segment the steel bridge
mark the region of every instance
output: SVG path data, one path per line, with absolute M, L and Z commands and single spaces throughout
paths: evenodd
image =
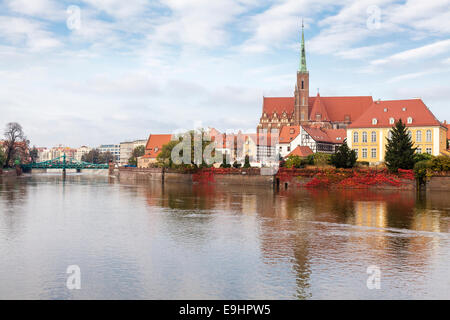
M 54 159 L 42 162 L 37 163 L 23 164 L 22 168 L 25 172 L 34 169 L 63 169 L 64 171 L 67 169 L 75 169 L 79 170 L 84 169 L 108 169 L 110 165 L 106 164 L 96 164 L 82 161 L 78 161 L 73 158 L 67 158 L 65 154 L 64 155 Z

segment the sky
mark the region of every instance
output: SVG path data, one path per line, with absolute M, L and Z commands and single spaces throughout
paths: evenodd
M 450 0 L 411 0 L 407 1 L 373 0 L 213 0 L 84 0 L 74 1 L 36 0 L 0 0 L 0 131 L 9 122 L 20 122 L 32 145 L 49 147 L 61 144 L 73 147 L 84 145 L 95 146 L 136 139 L 146 139 L 150 133 L 167 133 L 201 126 L 229 130 L 255 131 L 261 115 L 263 96 L 293 96 L 299 62 L 301 25 L 303 18 L 306 44 L 307 64 L 310 75 L 310 95 L 333 96 L 372 95 L 374 99 L 406 99 L 420 97 L 440 121 L 450 120 Z

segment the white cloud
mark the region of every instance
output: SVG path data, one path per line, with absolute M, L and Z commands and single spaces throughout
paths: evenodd
M 378 59 L 371 62 L 372 65 L 383 65 L 391 63 L 404 63 L 418 59 L 429 58 L 439 55 L 443 53 L 447 53 L 450 49 L 450 39 L 446 40 L 438 41 L 434 43 L 420 47 L 404 51 L 398 53 L 382 59 Z
M 55 21 L 60 20 L 66 20 L 65 8 L 61 4 L 56 1 L 52 0 L 31 0 L 33 1 L 25 0 L 6 0 L 7 6 L 14 12 L 29 16 L 37 17 Z
M 382 52 L 394 46 L 394 43 L 388 42 L 390 43 L 383 43 L 383 44 L 367 46 L 348 49 L 341 50 L 336 52 L 335 55 L 340 57 L 344 59 L 361 59 L 369 57 Z
M 213 1 L 207 0 L 186 1 L 182 0 L 165 0 L 160 2 L 172 13 L 167 17 L 160 18 L 154 26 L 154 32 L 149 37 L 150 40 L 160 43 L 188 45 L 192 45 L 204 47 L 212 47 L 226 44 L 228 37 L 228 33 L 226 29 L 236 18 L 240 14 L 244 12 L 245 8 L 245 4 L 235 0 L 217 0 Z
M 51 32 L 47 31 L 42 23 L 35 21 L 23 18 L 0 16 L 0 38 L 3 38 L 7 40 L 13 45 L 17 47 L 25 47 L 34 52 L 38 51 L 42 51 L 55 48 L 61 46 L 61 42 L 57 39 L 54 36 Z

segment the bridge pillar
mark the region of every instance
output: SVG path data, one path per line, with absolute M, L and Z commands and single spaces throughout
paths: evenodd
M 109 168 L 108 166 L 109 174 L 109 175 L 113 175 L 114 173 L 115 166 L 114 162 L 110 161 L 112 162 L 109 162 Z

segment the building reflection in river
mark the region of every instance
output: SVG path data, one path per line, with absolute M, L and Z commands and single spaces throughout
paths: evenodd
M 246 188 L 237 186 L 187 185 L 168 184 L 147 187 L 143 189 L 149 206 L 160 206 L 187 211 L 193 210 L 207 216 L 212 213 L 254 216 L 251 227 L 245 228 L 250 232 L 257 232 L 261 255 L 264 263 L 273 266 L 280 266 L 281 270 L 295 274 L 296 284 L 296 298 L 318 297 L 320 295 L 311 288 L 326 280 L 313 276 L 323 259 L 336 261 L 335 266 L 328 266 L 335 276 L 336 285 L 344 290 L 346 283 L 340 283 L 341 279 L 349 281 L 348 273 L 365 274 L 365 268 L 372 264 L 386 268 L 388 274 L 401 271 L 408 275 L 415 275 L 419 280 L 426 266 L 439 249 L 439 233 L 448 231 L 448 211 L 433 210 L 433 203 L 443 201 L 441 197 L 430 194 L 419 194 L 407 191 L 396 192 L 357 190 L 285 190 L 276 192 L 268 188 Z M 211 224 L 220 223 L 220 219 L 216 218 L 205 219 Z M 361 280 L 358 285 L 364 284 L 364 279 L 355 276 L 355 280 Z M 282 266 L 290 263 L 292 269 L 286 270 Z M 277 274 L 272 274 L 275 282 Z M 351 269 L 347 269 L 350 261 Z

